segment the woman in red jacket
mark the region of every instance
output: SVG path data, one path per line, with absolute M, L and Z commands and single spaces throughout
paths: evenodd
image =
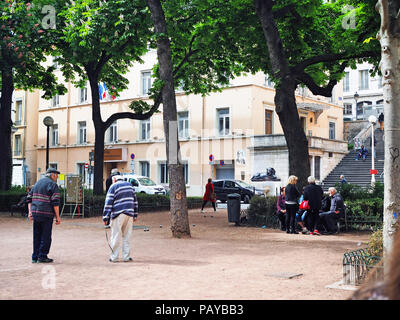
M 212 179 L 210 177 L 208 180 L 208 184 L 207 182 L 206 187 L 205 193 L 203 197 L 203 202 L 201 210 L 202 214 L 204 211 L 204 207 L 208 201 L 210 201 L 214 209 L 214 212 L 216 212 L 216 202 L 214 190 L 214 187 L 212 183 Z

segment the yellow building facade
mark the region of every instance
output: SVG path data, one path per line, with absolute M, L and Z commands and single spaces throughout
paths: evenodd
M 177 123 L 182 159 L 185 164 L 185 175 L 188 195 L 202 195 L 207 178 L 234 178 L 250 182 L 252 176 L 268 167 L 274 167 L 282 185 L 286 184 L 288 173 L 288 158 L 286 145 L 274 104 L 275 91 L 263 73 L 234 78 L 229 87 L 221 91 L 204 96 L 196 95 L 186 95 L 182 92 L 176 92 L 178 119 Z M 93 180 L 85 166 L 89 161 L 89 153 L 94 150 L 94 127 L 91 118 L 91 97 L 90 88 L 81 89 L 67 83 L 68 94 L 48 100 L 39 99 L 39 103 L 36 122 L 37 134 L 36 152 L 38 178 L 44 173 L 46 162 L 46 126 L 42 123 L 45 116 L 51 116 L 54 120 L 54 124 L 50 129 L 49 163 L 65 174 L 82 174 L 88 187 Z M 112 168 L 118 168 L 122 172 L 132 172 L 149 177 L 157 183 L 167 185 L 165 144 L 161 104 L 160 111 L 144 122 L 121 118 L 106 131 L 105 146 L 104 182 Z M 340 102 L 309 96 L 304 90 L 297 95 L 299 114 L 306 134 L 309 140 L 310 166 L 321 181 L 347 152 L 347 145 L 343 140 L 343 107 Z M 137 99 L 148 101 L 147 91 L 151 86 L 150 72 L 156 60 L 156 51 L 151 51 L 143 57 L 144 64 L 135 64 L 128 73 L 129 88 L 121 93 L 121 96 L 114 100 L 109 96 L 101 100 L 101 112 L 104 121 L 113 113 L 131 111 L 128 107 L 132 100 Z M 335 95 L 340 96 L 339 88 Z

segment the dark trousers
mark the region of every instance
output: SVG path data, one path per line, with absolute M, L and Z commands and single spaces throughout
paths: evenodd
M 33 226 L 33 249 L 32 260 L 43 259 L 47 258 L 50 248 L 52 239 L 51 238 L 52 233 L 53 217 L 34 217 Z
M 203 200 L 203 202 L 201 210 L 203 210 L 205 205 L 207 204 L 208 200 Z M 214 209 L 215 212 L 216 210 L 216 205 L 214 201 L 210 201 Z
M 286 217 L 285 213 L 281 212 L 283 211 L 278 211 L 278 218 L 280 222 L 280 226 L 282 231 L 285 231 L 286 229 Z
M 319 214 L 320 218 L 323 225 L 327 230 L 329 232 L 337 232 L 337 222 L 339 218 L 339 215 L 334 212 L 330 211 L 328 212 L 323 212 Z
M 295 231 L 295 221 L 296 213 L 298 209 L 298 204 L 286 204 L 286 231 L 291 231 L 289 232 Z
M 308 219 L 309 231 L 319 230 L 318 229 L 318 225 L 320 222 L 319 210 L 317 209 L 318 210 L 313 209 L 315 210 L 308 210 Z

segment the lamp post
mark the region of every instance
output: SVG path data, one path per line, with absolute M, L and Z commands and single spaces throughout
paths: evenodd
M 354 95 L 355 105 L 355 120 L 358 120 L 358 112 L 357 103 L 359 96 L 359 95 L 356 91 Z
M 374 166 L 375 164 L 375 155 L 374 136 L 374 126 L 377 121 L 377 118 L 373 115 L 371 115 L 368 119 L 368 120 L 371 124 L 371 146 L 372 150 L 371 154 L 372 170 L 375 170 Z M 375 180 L 375 174 L 371 174 L 371 186 L 374 186 L 376 181 Z
M 43 123 L 47 128 L 46 148 L 46 172 L 49 167 L 49 132 L 50 126 L 52 126 L 54 122 L 53 118 L 49 116 L 48 116 L 43 119 Z

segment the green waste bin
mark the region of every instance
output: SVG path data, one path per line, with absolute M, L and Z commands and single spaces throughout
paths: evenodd
M 240 221 L 240 208 L 241 198 L 240 194 L 234 193 L 230 194 L 228 194 L 227 199 L 228 220 L 228 222 L 235 222 L 236 225 L 239 225 Z

